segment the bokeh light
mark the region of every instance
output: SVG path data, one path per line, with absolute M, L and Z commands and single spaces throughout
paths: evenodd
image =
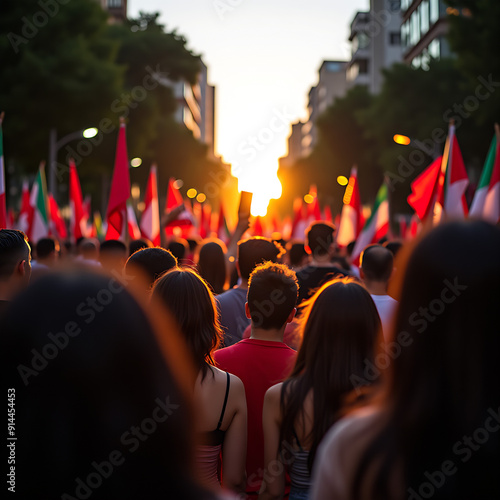
M 142 163 L 142 159 L 137 157 L 135 158 L 133 158 L 130 163 L 132 167 L 136 168 L 139 167 Z
M 197 194 L 197 190 L 193 188 L 189 188 L 191 189 L 188 189 L 187 194 L 188 198 L 195 198 Z
M 202 203 L 206 201 L 206 195 L 203 193 L 199 193 L 196 198 L 196 200 L 200 203 Z

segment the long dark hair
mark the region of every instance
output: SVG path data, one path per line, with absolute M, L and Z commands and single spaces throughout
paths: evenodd
M 326 282 L 305 304 L 305 311 L 302 318 L 303 326 L 303 337 L 294 368 L 289 378 L 284 382 L 281 403 L 283 419 L 281 427 L 280 443 L 293 442 L 295 426 L 299 417 L 304 421 L 304 401 L 311 388 L 313 392 L 313 420 L 311 445 L 308 464 L 311 470 L 319 443 L 327 431 L 339 417 L 344 397 L 353 390 L 353 375 L 362 378 L 366 360 L 373 360 L 374 346 L 380 326 L 380 321 L 375 304 L 366 289 L 351 278 L 344 278 Z
M 200 274 L 210 286 L 215 294 L 219 294 L 223 292 L 227 276 L 225 252 L 225 246 L 223 242 L 216 239 L 212 239 L 203 243 L 199 251 L 198 270 Z
M 366 492 L 370 491 L 370 499 L 399 500 L 409 496 L 429 498 L 430 487 L 433 499 L 500 498 L 500 433 L 485 430 L 485 422 L 499 412 L 500 396 L 498 368 L 500 357 L 499 307 L 500 303 L 500 230 L 483 221 L 446 223 L 419 240 L 407 259 L 406 271 L 402 282 L 400 304 L 392 333 L 393 340 L 403 331 L 410 340 L 383 375 L 384 385 L 380 400 L 382 427 L 365 449 L 358 464 L 352 485 L 352 498 L 367 498 Z M 443 464 L 449 461 L 447 473 L 443 474 Z M 466 436 L 472 438 L 472 446 L 467 445 Z M 480 432 L 475 443 L 475 431 Z
M 189 401 L 162 354 L 159 337 L 148 316 L 122 285 L 111 278 L 86 273 L 43 276 L 11 303 L 2 323 L 2 352 L 6 355 L 7 383 L 15 402 L 15 440 L 16 494 L 22 499 L 90 496 L 94 499 L 122 498 L 128 500 L 158 496 L 193 499 L 210 497 L 193 482 L 191 435 L 193 422 Z M 177 349 L 175 356 L 183 356 Z
M 215 364 L 213 357 L 213 352 L 221 344 L 222 332 L 219 321 L 214 296 L 207 284 L 195 270 L 187 268 L 175 268 L 162 275 L 155 283 L 153 290 L 153 297 L 160 298 L 167 308 L 177 321 L 180 329 L 186 340 L 190 351 L 197 368 L 202 372 L 202 377 L 205 377 L 210 366 Z

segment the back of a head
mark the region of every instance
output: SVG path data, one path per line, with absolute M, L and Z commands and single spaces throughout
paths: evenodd
M 126 274 L 134 276 L 139 272 L 145 275 L 151 286 L 158 277 L 167 271 L 177 266 L 177 260 L 170 251 L 160 247 L 153 247 L 140 249 L 130 256 L 126 263 Z
M 248 305 L 250 310 L 252 325 L 254 327 L 266 330 L 273 329 L 279 329 L 286 324 L 287 319 L 295 307 L 298 296 L 298 285 L 295 272 L 291 270 L 284 264 L 278 264 L 269 261 L 256 267 L 250 276 L 248 292 Z
M 128 254 L 127 247 L 122 241 L 116 240 L 107 240 L 102 242 L 100 246 L 99 259 L 103 268 L 109 271 L 115 270 L 120 272 L 122 271 L 127 259 Z
M 85 259 L 92 260 L 98 260 L 99 256 L 99 250 L 100 246 L 98 240 L 89 238 L 81 238 L 77 245 L 77 250 L 80 255 Z
M 278 262 L 279 257 L 284 253 L 284 249 L 277 243 L 267 238 L 259 237 L 252 237 L 238 243 L 238 264 L 241 278 L 246 281 L 248 280 L 252 271 L 257 265 L 267 261 Z
M 374 244 L 365 248 L 361 254 L 360 259 L 360 268 L 367 280 L 377 282 L 388 282 L 392 274 L 394 263 L 393 253 L 382 245 Z
M 389 483 L 388 476 L 405 464 L 402 495 L 410 486 L 418 490 L 424 472 L 441 470 L 443 457 L 456 456 L 459 470 L 438 489 L 434 490 L 433 498 L 448 499 L 493 498 L 492 492 L 500 492 L 499 470 L 500 458 L 498 439 L 490 433 L 487 439 L 476 430 L 483 429 L 492 411 L 500 407 L 500 392 L 498 388 L 498 368 L 500 360 L 499 310 L 500 298 L 500 229 L 482 221 L 464 221 L 443 224 L 419 236 L 414 245 L 403 250 L 403 260 L 406 264 L 401 284 L 400 305 L 395 317 L 392 340 L 400 345 L 399 353 L 390 364 L 386 379 L 386 400 L 392 409 L 387 424 L 381 432 L 386 439 L 383 445 L 376 438 L 365 456 L 385 455 L 389 466 L 372 481 L 377 485 L 376 497 L 390 498 L 389 492 L 380 485 Z M 373 476 L 368 470 L 371 461 L 365 459 L 355 482 L 360 485 L 359 478 Z M 466 436 L 477 436 L 477 444 L 465 445 Z M 464 459 L 468 450 L 474 450 L 472 460 Z M 481 255 L 471 266 L 469 255 Z
M 313 256 L 319 256 L 326 255 L 334 241 L 335 226 L 332 223 L 324 222 L 313 222 L 306 231 L 307 240 L 307 244 Z
M 9 353 L 7 363 L 8 385 L 16 388 L 16 431 L 24 438 L 17 442 L 16 465 L 19 471 L 16 492 L 20 498 L 60 498 L 65 495 L 80 497 L 80 492 L 97 499 L 113 498 L 136 499 L 143 495 L 143 488 L 167 496 L 179 494 L 192 486 L 187 482 L 190 457 L 189 434 L 192 428 L 189 406 L 162 354 L 153 327 L 143 310 L 119 282 L 103 276 L 80 272 L 66 275 L 52 274 L 40 279 L 13 302 L 2 324 L 2 350 Z M 134 428 L 141 429 L 141 441 L 133 435 Z
M 143 249 L 144 248 L 150 248 L 154 246 L 152 242 L 149 239 L 145 238 L 141 238 L 134 240 L 130 241 L 129 246 L 129 256 L 130 256 L 139 250 Z
M 176 320 L 182 333 L 185 338 L 197 368 L 205 375 L 209 364 L 214 365 L 212 353 L 218 346 L 222 337 L 222 332 L 220 326 L 214 297 L 208 286 L 195 270 L 188 268 L 174 268 L 163 275 L 154 283 L 153 294 L 153 299 L 159 299 Z
M 202 245 L 199 252 L 198 269 L 200 274 L 212 288 L 215 293 L 219 294 L 223 292 L 226 281 L 226 260 L 222 242 L 214 241 L 208 241 Z
M 324 374 L 329 373 L 329 383 L 341 388 L 346 392 L 352 389 L 351 375 L 363 376 L 365 360 L 373 359 L 374 347 L 380 327 L 380 319 L 375 305 L 368 291 L 360 284 L 352 278 L 340 278 L 326 283 L 309 299 L 303 304 L 304 310 L 302 320 L 303 337 L 296 364 L 311 373 L 311 378 L 321 381 Z
M 0 229 L 0 280 L 5 280 L 12 276 L 16 265 L 23 260 L 29 262 L 30 256 L 30 249 L 26 235 L 21 231 L 9 229 Z
M 59 244 L 55 238 L 51 237 L 46 237 L 38 240 L 36 246 L 36 253 L 37 259 L 41 260 L 45 259 L 55 252 L 57 247 L 59 247 Z
M 398 253 L 399 253 L 403 246 L 403 242 L 401 241 L 396 241 L 392 240 L 394 241 L 387 241 L 382 245 L 389 250 L 390 250 L 393 255 L 395 259 Z
M 189 250 L 189 244 L 185 239 L 181 238 L 177 238 L 169 242 L 167 248 L 174 256 L 179 262 L 186 257 Z
M 302 265 L 305 259 L 308 255 L 305 249 L 304 243 L 300 241 L 290 241 L 286 246 L 287 253 L 289 261 L 291 267 L 297 267 Z
M 107 240 L 102 242 L 100 246 L 100 255 L 107 255 L 120 256 L 127 255 L 127 248 L 126 244 L 121 241 L 117 240 Z

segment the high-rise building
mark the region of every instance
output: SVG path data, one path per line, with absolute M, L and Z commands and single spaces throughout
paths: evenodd
M 316 144 L 318 139 L 318 134 L 316 124 L 317 118 L 333 103 L 336 98 L 344 96 L 346 91 L 346 61 L 331 60 L 323 62 L 319 70 L 319 75 L 318 84 L 310 89 L 308 104 L 308 119 L 305 124 L 301 127 L 302 141 L 302 156 L 308 156 Z
M 417 68 L 420 67 L 427 69 L 431 58 L 439 59 L 450 55 L 450 50 L 445 37 L 447 32 L 447 24 L 446 17 L 447 9 L 442 0 L 402 0 L 402 18 L 401 33 L 404 62 Z
M 294 165 L 294 163 L 304 156 L 303 151 L 302 141 L 303 135 L 302 131 L 304 123 L 300 120 L 295 123 L 291 123 L 291 131 L 290 135 L 287 140 L 288 144 L 288 148 L 287 156 L 280 158 L 280 167 L 290 167 Z
M 110 22 L 115 23 L 120 23 L 127 19 L 127 0 L 100 0 L 101 5 L 103 9 L 109 12 L 110 16 Z
M 379 93 L 383 80 L 382 69 L 389 67 L 393 64 L 402 60 L 401 36 L 400 32 L 401 20 L 400 0 L 370 0 L 370 10 L 366 12 L 357 12 L 351 24 L 351 29 L 349 39 L 351 43 L 351 59 L 347 66 L 347 80 L 349 88 L 358 85 L 366 85 L 372 93 Z

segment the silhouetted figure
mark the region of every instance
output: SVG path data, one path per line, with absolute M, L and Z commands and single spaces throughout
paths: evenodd
M 129 257 L 126 263 L 125 269 L 127 275 L 144 281 L 142 285 L 142 289 L 150 290 L 156 279 L 169 270 L 177 266 L 177 260 L 170 251 L 160 247 L 153 247 L 151 248 L 144 248 L 139 250 Z
M 99 260 L 103 269 L 109 273 L 121 274 L 127 261 L 128 253 L 127 246 L 122 241 L 116 240 L 106 240 L 100 244 Z
M 425 235 L 421 235 L 407 257 L 397 314 L 390 334 L 391 350 L 377 355 L 371 369 L 366 370 L 363 378 L 370 379 L 375 368 L 383 373 L 382 384 L 371 406 L 350 415 L 335 425 L 325 438 L 319 452 L 313 479 L 312 499 L 380 499 L 388 500 L 432 498 L 438 500 L 500 499 L 500 394 L 498 380 L 500 344 L 499 326 L 500 282 L 500 229 L 483 222 L 466 221 L 442 224 Z M 480 255 L 471 267 L 470 255 Z
M 154 246 L 152 242 L 149 239 L 145 238 L 141 238 L 139 239 L 130 241 L 129 246 L 129 256 L 133 255 L 136 252 L 144 248 L 150 248 Z

